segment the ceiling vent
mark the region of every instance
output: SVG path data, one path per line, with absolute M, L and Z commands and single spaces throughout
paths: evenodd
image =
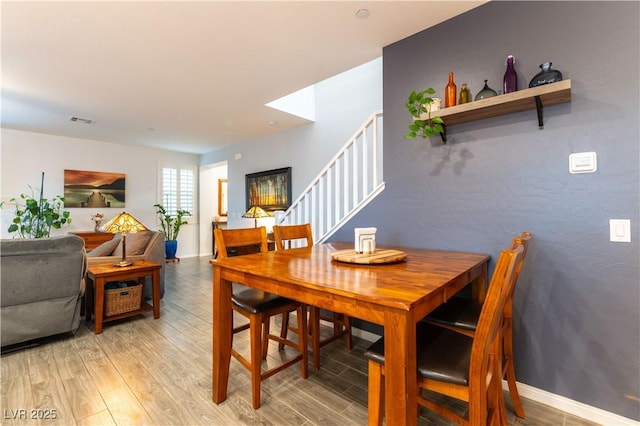
M 91 125 L 95 123 L 95 120 L 91 119 L 88 119 L 74 116 L 70 118 L 70 121 L 75 122 L 82 123 L 86 124 Z

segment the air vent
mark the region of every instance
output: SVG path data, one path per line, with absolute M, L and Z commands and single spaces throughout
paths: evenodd
M 95 120 L 91 119 L 83 118 L 74 116 L 70 118 L 70 121 L 75 122 L 82 123 L 86 124 L 91 125 L 95 123 Z

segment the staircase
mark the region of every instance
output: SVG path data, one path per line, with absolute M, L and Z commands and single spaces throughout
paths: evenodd
M 327 165 L 284 213 L 276 216 L 276 224 L 290 224 L 311 223 L 315 243 L 322 243 L 353 217 L 383 190 L 385 186 L 383 179 L 382 111 L 376 111 L 368 118 Z

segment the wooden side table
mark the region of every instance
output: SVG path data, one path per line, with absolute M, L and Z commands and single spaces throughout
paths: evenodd
M 92 313 L 94 311 L 95 323 L 95 334 L 101 334 L 103 327 L 103 323 L 120 319 L 144 313 L 153 310 L 155 319 L 160 318 L 160 295 L 159 272 L 162 265 L 145 260 L 137 260 L 133 265 L 122 267 L 113 266 L 112 264 L 90 265 L 87 272 L 87 285 L 85 293 L 86 317 L 86 321 L 90 321 Z M 118 281 L 136 280 L 140 283 L 144 284 L 146 276 L 152 276 L 152 292 L 153 306 L 143 301 L 142 302 L 140 308 L 136 310 L 107 317 L 104 317 L 104 300 L 105 294 L 104 289 L 107 282 Z
M 112 240 L 115 234 L 104 232 L 98 232 L 89 231 L 85 232 L 69 232 L 69 233 L 80 237 L 84 240 L 85 244 L 85 248 L 88 250 L 95 248 L 104 242 Z

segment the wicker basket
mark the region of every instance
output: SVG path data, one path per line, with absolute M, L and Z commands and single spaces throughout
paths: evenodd
M 142 294 L 143 284 L 136 284 L 134 285 L 129 285 L 128 287 L 109 290 L 105 290 L 105 306 L 104 308 L 105 316 L 111 316 L 140 309 L 142 298 Z

